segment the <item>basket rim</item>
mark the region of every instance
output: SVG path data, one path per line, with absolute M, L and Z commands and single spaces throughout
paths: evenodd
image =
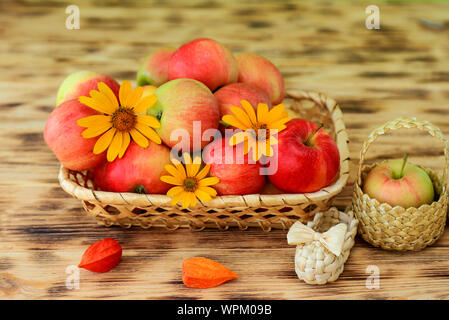
M 409 213 L 411 214 L 417 211 L 422 211 L 428 208 L 433 208 L 439 206 L 443 203 L 444 205 L 445 198 L 447 195 L 447 190 L 445 184 L 442 184 L 442 191 L 437 201 L 434 201 L 430 204 L 423 204 L 418 207 L 411 207 L 407 208 L 397 205 L 392 207 L 389 203 L 380 202 L 376 199 L 371 197 L 363 191 L 357 179 L 354 184 L 355 192 L 354 192 L 356 197 L 360 197 L 359 195 L 361 194 L 362 199 L 375 205 L 375 206 L 385 210 L 385 211 L 396 210 L 400 210 L 404 213 Z M 418 166 L 425 170 L 433 173 L 435 178 L 439 180 L 438 182 L 442 183 L 442 177 L 434 170 L 427 168 Z M 368 165 L 363 165 L 361 171 L 362 173 L 374 167 L 383 162 L 379 162 Z M 433 186 L 435 187 L 434 181 L 432 181 Z M 399 219 L 399 217 L 395 217 L 395 219 Z M 357 211 L 353 209 L 354 212 Z
M 314 102 L 319 106 L 325 108 L 330 115 L 335 131 L 335 139 L 340 155 L 340 168 L 337 179 L 330 185 L 312 193 L 257 194 L 237 195 L 230 195 L 218 196 L 207 202 L 198 201 L 197 206 L 189 209 L 200 207 L 216 208 L 233 207 L 252 207 L 257 208 L 283 205 L 288 206 L 321 201 L 329 199 L 340 193 L 346 184 L 349 177 L 349 167 L 350 155 L 348 146 L 349 140 L 347 135 L 342 113 L 338 104 L 334 99 L 330 98 L 319 92 L 309 91 L 295 91 L 295 95 L 287 93 L 286 98 L 301 100 L 310 100 Z M 70 170 L 61 164 L 58 177 L 62 189 L 77 199 L 85 201 L 114 205 L 125 205 L 171 207 L 171 198 L 163 194 L 149 194 L 125 193 L 102 191 L 95 190 L 81 186 L 70 179 Z

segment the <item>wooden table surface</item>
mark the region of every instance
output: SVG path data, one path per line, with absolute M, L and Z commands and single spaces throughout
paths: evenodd
M 45 121 L 54 107 L 57 88 L 65 77 L 73 71 L 87 69 L 108 74 L 120 80 L 134 80 L 140 59 L 157 47 L 181 44 L 197 37 L 212 37 L 228 45 L 234 52 L 251 51 L 264 55 L 277 65 L 285 77 L 287 89 L 300 89 L 321 91 L 337 100 L 341 105 L 350 140 L 351 174 L 348 185 L 334 203 L 343 210 L 350 200 L 361 144 L 374 127 L 400 116 L 413 116 L 431 121 L 449 137 L 449 3 L 352 2 L 222 1 L 186 1 L 124 2 L 116 0 L 95 1 L 0 1 L 0 205 L 0 298 L 7 299 L 290 299 L 449 299 L 449 232 L 445 233 L 436 244 L 420 252 L 396 253 L 374 248 L 358 238 L 339 281 L 325 286 L 310 286 L 299 280 L 294 271 L 294 248 L 286 244 L 286 231 L 264 232 L 260 230 L 205 231 L 107 228 L 99 225 L 84 212 L 79 201 L 72 198 L 61 189 L 57 180 L 59 164 L 43 140 L 42 133 Z M 368 161 L 391 157 L 400 158 L 406 151 L 411 153 L 411 161 L 436 169 L 442 169 L 442 145 L 418 131 L 408 130 L 384 137 L 369 150 Z M 80 288 L 71 290 L 66 287 L 66 267 L 78 264 L 85 249 L 94 242 L 105 237 L 113 237 L 123 245 L 123 261 L 113 270 L 103 275 L 80 270 Z M 240 275 L 239 279 L 209 290 L 188 289 L 181 282 L 181 262 L 191 256 L 205 256 L 219 261 Z M 81 25 L 80 30 L 67 30 L 65 8 L 73 2 L 80 7 Z M 380 9 L 381 30 L 367 30 L 365 7 L 376 3 Z M 366 288 L 367 267 L 376 265 L 380 272 L 380 288 L 376 290 Z

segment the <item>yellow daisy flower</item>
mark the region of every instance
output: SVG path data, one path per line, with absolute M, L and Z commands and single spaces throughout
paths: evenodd
M 248 154 L 251 149 L 253 161 L 258 161 L 262 155 L 269 157 L 273 155 L 274 151 L 271 145 L 276 145 L 279 141 L 273 136 L 286 128 L 285 124 L 290 120 L 283 104 L 276 105 L 270 111 L 267 104 L 259 103 L 257 107 L 257 115 L 251 104 L 247 100 L 242 100 L 241 104 L 243 108 L 232 106 L 230 109 L 233 115 L 223 115 L 222 121 L 228 124 L 242 130 L 234 134 L 229 141 L 229 145 L 236 145 L 244 142 L 244 154 Z
M 137 87 L 133 90 L 129 81 L 124 81 L 120 87 L 119 94 L 119 102 L 111 89 L 103 82 L 98 83 L 98 90 L 90 90 L 90 97 L 84 96 L 79 97 L 79 101 L 89 107 L 104 114 L 90 116 L 77 120 L 78 125 L 88 128 L 81 133 L 84 138 L 93 138 L 101 135 L 94 146 L 93 153 L 98 154 L 104 152 L 107 148 L 107 158 L 110 162 L 123 156 L 130 143 L 131 139 L 135 141 L 141 148 L 145 148 L 149 146 L 148 138 L 159 145 L 162 141 L 158 135 L 152 128 L 159 128 L 161 123 L 154 117 L 149 115 L 143 114 L 146 110 L 154 105 L 157 99 L 156 95 L 152 94 L 142 98 L 143 91 L 143 87 Z
M 193 161 L 188 153 L 184 153 L 183 157 L 184 157 L 185 166 L 176 159 L 171 159 L 173 164 L 168 164 L 164 167 L 171 175 L 162 176 L 160 179 L 169 184 L 176 185 L 167 191 L 167 196 L 172 197 L 171 204 L 175 205 L 182 200 L 182 208 L 194 207 L 197 202 L 197 198 L 203 201 L 209 201 L 218 194 L 216 190 L 210 186 L 217 184 L 220 180 L 216 177 L 206 177 L 210 169 L 210 165 L 206 165 L 200 171 L 201 163 L 201 157 L 195 157 Z

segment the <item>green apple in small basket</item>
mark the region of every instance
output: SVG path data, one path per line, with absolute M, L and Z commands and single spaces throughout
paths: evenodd
M 399 206 L 406 208 L 413 207 L 418 207 L 424 204 L 431 204 L 434 199 L 434 191 L 433 184 L 428 174 L 422 168 L 407 162 L 408 156 L 407 154 L 402 161 L 398 160 L 385 161 L 376 166 L 369 172 L 364 181 L 363 192 L 376 199 L 381 203 L 389 203 L 392 207 Z

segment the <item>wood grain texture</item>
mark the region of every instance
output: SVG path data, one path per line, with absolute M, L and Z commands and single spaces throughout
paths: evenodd
M 213 230 L 201 232 L 107 228 L 98 225 L 83 211 L 79 202 L 62 191 L 57 181 L 59 164 L 43 141 L 42 132 L 46 119 L 54 107 L 58 86 L 69 73 L 84 68 L 108 74 L 120 80 L 134 79 L 140 60 L 157 47 L 171 45 L 177 46 L 196 37 L 212 37 L 228 45 L 234 52 L 251 51 L 261 54 L 272 60 L 284 74 L 287 88 L 320 91 L 338 101 L 344 114 L 350 140 L 351 174 L 348 185 L 334 203 L 343 209 L 350 201 L 361 144 L 374 127 L 400 116 L 413 116 L 433 122 L 449 137 L 449 78 L 448 3 L 346 2 L 226 1 L 131 1 L 125 5 L 119 0 L 77 1 L 81 11 L 81 30 L 65 29 L 65 8 L 73 2 L 45 1 L 0 1 L 0 8 L 0 140 L 0 203 L 3 211 L 0 215 L 0 299 L 89 299 L 93 298 L 146 299 L 408 299 L 449 299 L 449 233 L 445 233 L 435 245 L 417 253 L 397 253 L 374 249 L 359 238 L 338 282 L 318 287 L 307 285 L 297 279 L 294 269 L 294 247 L 287 246 L 285 230 L 265 233 L 258 229 L 222 232 Z M 367 161 L 372 162 L 389 156 L 399 158 L 407 151 L 412 162 L 440 170 L 443 164 L 442 145 L 421 132 L 399 131 L 381 138 L 368 150 Z M 85 248 L 104 237 L 114 237 L 124 248 L 122 262 L 108 274 L 95 274 L 81 269 L 80 290 L 70 290 L 65 287 L 67 265 L 78 265 Z M 204 256 L 219 261 L 240 275 L 238 280 L 207 290 L 195 290 L 184 287 L 181 281 L 181 260 L 194 256 Z M 379 6 L 381 13 L 381 30 L 365 29 L 365 6 L 375 3 Z M 370 290 L 365 287 L 368 265 L 377 265 L 380 270 L 380 290 Z

